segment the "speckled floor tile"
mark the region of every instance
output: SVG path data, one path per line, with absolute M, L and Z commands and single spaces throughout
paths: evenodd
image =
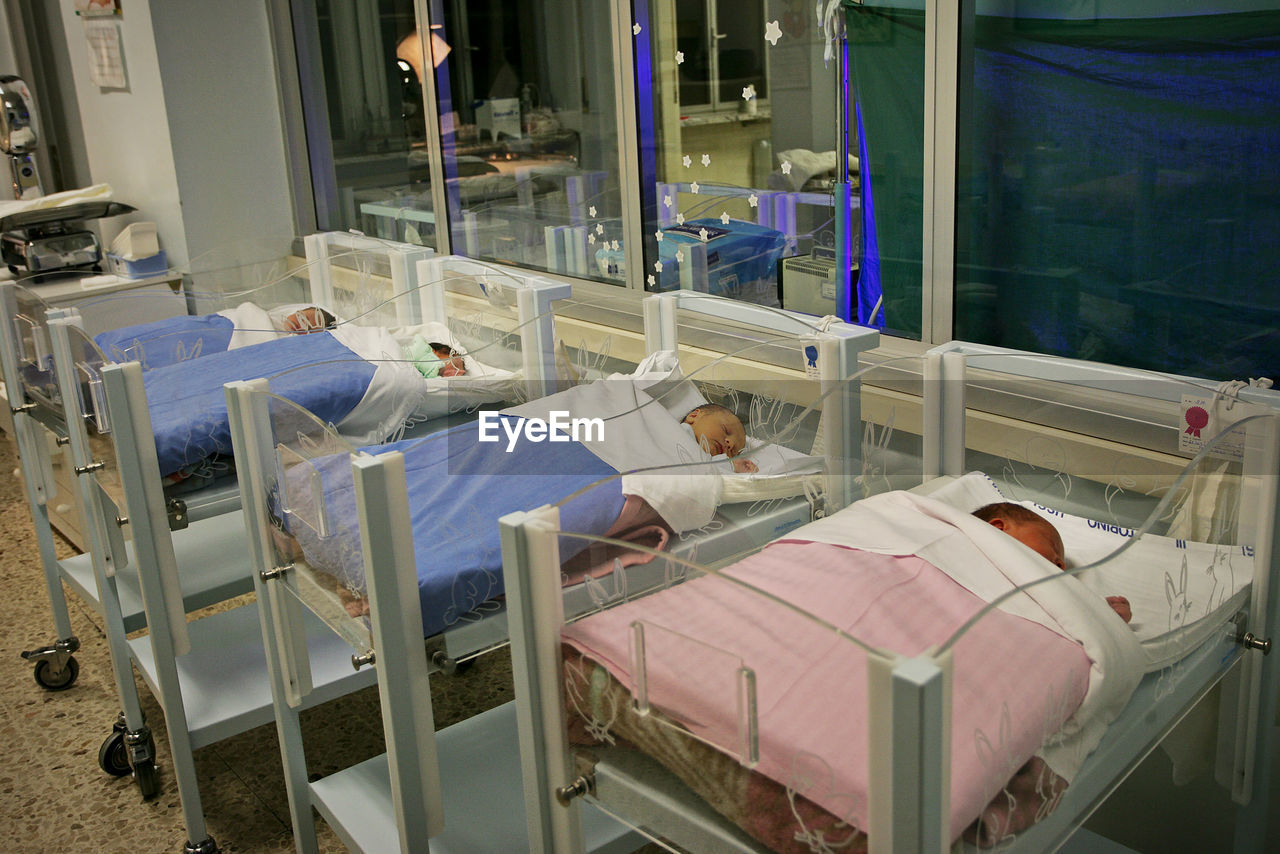
M 81 639 L 79 679 L 69 690 L 54 693 L 41 690 L 32 679 L 32 665 L 18 657 L 21 651 L 53 640 L 53 624 L 28 509 L 17 479 L 10 475 L 16 465 L 10 438 L 0 432 L 0 583 L 6 591 L 6 606 L 0 617 L 0 732 L 9 759 L 0 772 L 0 837 L 5 851 L 39 854 L 86 850 L 98 852 L 180 852 L 187 838 L 162 713 L 144 686 L 139 692 L 144 712 L 155 735 L 161 792 L 145 803 L 131 778 L 112 778 L 100 770 L 96 756 L 119 710 L 104 634 L 94 613 L 71 593 L 68 602 L 75 634 Z M 262 726 L 196 751 L 195 766 L 208 830 L 224 852 L 290 852 L 293 846 L 274 724 Z M 303 714 L 310 773 L 324 775 L 383 751 L 377 690 L 366 689 Z M 437 727 L 443 727 L 512 698 L 509 655 L 500 652 L 481 657 L 472 667 L 455 676 L 433 675 L 432 691 Z M 345 851 L 334 833 L 317 818 L 321 852 Z M 75 552 L 60 539 L 57 547 L 62 557 Z

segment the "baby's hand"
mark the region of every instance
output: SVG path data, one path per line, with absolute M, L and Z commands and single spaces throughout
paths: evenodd
M 734 458 L 732 461 L 734 471 L 738 473 L 753 473 L 759 470 L 758 465 L 751 460 L 747 459 Z
M 1110 607 L 1128 624 L 1132 618 L 1132 613 L 1129 601 L 1123 596 L 1116 595 L 1112 596 L 1107 596 L 1106 600 Z

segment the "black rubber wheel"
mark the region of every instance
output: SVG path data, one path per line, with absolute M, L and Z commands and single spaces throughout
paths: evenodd
M 154 761 L 148 760 L 141 763 L 133 769 L 134 778 L 145 801 L 154 797 L 160 791 Z
M 52 666 L 46 658 L 37 662 L 34 669 L 34 679 L 42 688 L 52 691 L 59 691 L 64 690 L 72 686 L 76 680 L 79 670 L 78 662 L 72 657 L 68 657 L 62 672 L 55 677 L 52 673 Z
M 133 771 L 128 762 L 127 751 L 124 740 L 123 730 L 114 732 L 104 740 L 100 748 L 98 758 L 99 764 L 103 771 L 113 776 L 120 777 L 128 775 Z

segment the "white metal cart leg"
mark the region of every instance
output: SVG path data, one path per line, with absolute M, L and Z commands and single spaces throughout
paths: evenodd
M 512 663 L 530 850 L 536 854 L 580 854 L 584 849 L 579 810 L 557 803 L 556 790 L 571 784 L 563 709 L 560 699 L 560 659 L 559 638 L 563 619 L 557 535 L 559 512 L 555 507 L 544 507 L 529 513 L 514 513 L 499 519 L 512 648 Z
M 148 633 L 155 664 L 155 679 L 166 720 L 174 773 L 189 839 L 184 850 L 204 854 L 218 850 L 207 832 L 196 775 L 192 745 L 176 659 L 190 650 L 177 575 L 176 559 L 168 532 L 157 530 L 156 523 L 166 524 L 164 500 L 159 481 L 141 477 L 142 472 L 158 471 L 153 430 L 149 419 L 141 366 L 136 363 L 106 366 L 102 373 L 125 489 L 141 591 L 148 622 Z M 130 418 L 129 413 L 139 413 L 142 417 Z
M 24 488 L 32 515 L 38 550 L 47 590 L 57 638 L 53 644 L 20 653 L 22 658 L 33 662 L 36 682 L 48 690 L 62 690 L 74 684 L 79 666 L 71 655 L 79 649 L 80 643 L 73 633 L 66 598 L 62 586 L 47 501 L 51 498 L 47 481 L 43 483 L 42 463 L 47 457 L 47 449 L 41 447 L 40 427 L 23 412 L 16 410 L 13 414 L 14 431 L 19 455 L 23 462 Z M 11 386 L 10 395 L 21 394 L 17 387 Z
M 288 805 L 296 848 L 299 854 L 313 854 L 319 849 L 312 809 L 298 704 L 310 678 L 299 680 L 290 676 L 305 663 L 305 643 L 303 647 L 303 661 L 289 667 L 289 652 L 279 631 L 279 620 L 287 615 L 278 599 L 289 596 L 265 579 L 276 569 L 270 539 L 271 520 L 267 503 L 268 487 L 261 474 L 273 470 L 270 421 L 266 396 L 250 392 L 269 390 L 268 380 L 231 383 L 226 390 L 229 420 L 236 457 L 242 461 L 239 471 L 241 496 L 254 573 L 254 581 L 276 726 L 285 777 Z

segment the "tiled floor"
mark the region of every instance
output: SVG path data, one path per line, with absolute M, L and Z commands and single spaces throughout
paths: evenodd
M 188 837 L 174 780 L 165 774 L 170 754 L 161 712 L 145 688 L 140 688 L 148 721 L 155 731 L 162 792 L 144 803 L 131 777 L 112 778 L 100 770 L 96 755 L 118 712 L 104 634 L 90 610 L 73 595 L 69 595 L 74 630 L 82 643 L 79 680 L 68 690 L 51 694 L 33 681 L 31 664 L 20 659 L 20 651 L 53 641 L 53 625 L 27 505 L 21 493 L 11 439 L 0 433 L 0 580 L 8 601 L 0 620 L 0 736 L 6 748 L 0 769 L 0 851 L 36 854 L 72 852 L 180 852 Z M 289 852 L 293 847 L 274 725 L 264 725 L 196 752 L 200 794 L 209 832 L 224 852 Z M 312 774 L 323 774 L 384 751 L 376 692 L 370 688 L 306 713 L 302 719 Z M 438 727 L 512 698 L 509 658 L 501 652 L 482 657 L 473 668 L 455 677 L 432 676 L 433 704 Z M 346 850 L 320 821 L 321 851 Z

